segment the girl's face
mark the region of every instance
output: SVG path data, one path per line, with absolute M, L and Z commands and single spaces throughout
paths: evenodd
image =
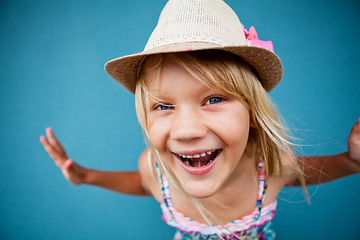
M 212 196 L 239 174 L 240 163 L 248 141 L 250 122 L 249 113 L 242 103 L 233 96 L 218 90 L 209 88 L 178 65 L 171 58 L 167 58 L 159 74 L 159 70 L 150 70 L 145 74 L 146 84 L 150 94 L 148 121 L 148 130 L 150 141 L 157 150 L 162 158 L 171 169 L 179 180 L 185 191 L 192 196 L 202 198 Z M 204 83 L 208 81 L 203 78 Z

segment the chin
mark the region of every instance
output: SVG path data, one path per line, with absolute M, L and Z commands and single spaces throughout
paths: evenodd
M 201 198 L 199 199 L 209 198 L 213 196 L 214 196 L 217 191 L 216 188 L 209 187 L 209 185 L 207 184 L 203 184 L 199 183 L 198 185 L 196 182 L 197 187 L 191 186 L 193 183 L 183 184 L 182 182 L 182 185 L 187 194 L 195 198 Z

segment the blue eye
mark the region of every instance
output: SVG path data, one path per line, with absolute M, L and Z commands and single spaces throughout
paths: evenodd
M 159 105 L 154 109 L 159 110 L 173 110 L 174 108 L 174 106 L 170 105 Z
M 224 99 L 220 97 L 213 97 L 209 98 L 205 104 L 216 104 L 221 102 L 225 100 Z

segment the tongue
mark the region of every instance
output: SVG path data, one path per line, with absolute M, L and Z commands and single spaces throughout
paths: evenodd
M 207 165 L 207 164 L 210 160 L 215 158 L 217 153 L 217 151 L 214 152 L 203 157 L 197 158 L 188 159 L 192 167 L 201 167 Z
M 194 167 L 200 167 L 206 165 L 207 162 L 199 161 L 195 161 L 197 160 L 193 161 L 190 161 L 193 163 L 191 165 Z

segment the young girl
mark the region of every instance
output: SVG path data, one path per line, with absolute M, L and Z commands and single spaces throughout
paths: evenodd
M 46 150 L 69 181 L 75 184 L 91 184 L 122 193 L 138 195 L 152 195 L 160 203 L 164 219 L 168 224 L 177 228 L 175 239 L 272 239 L 276 236 L 271 227 L 277 204 L 276 198 L 283 186 L 289 186 L 321 183 L 359 172 L 360 168 L 360 120 L 355 124 L 348 139 L 348 152 L 332 156 L 308 157 L 296 157 L 280 119 L 267 94 L 280 82 L 282 75 L 282 63 L 273 50 L 272 43 L 259 40 L 254 28 L 245 30 L 234 12 L 221 0 L 170 0 L 160 16 L 159 22 L 142 53 L 122 57 L 108 62 L 105 67 L 107 72 L 127 89 L 135 95 L 137 115 L 147 141 L 148 147 L 139 158 L 139 172 L 107 172 L 84 168 L 70 159 L 50 128 L 46 130 L 47 139 L 41 135 L 40 140 Z

